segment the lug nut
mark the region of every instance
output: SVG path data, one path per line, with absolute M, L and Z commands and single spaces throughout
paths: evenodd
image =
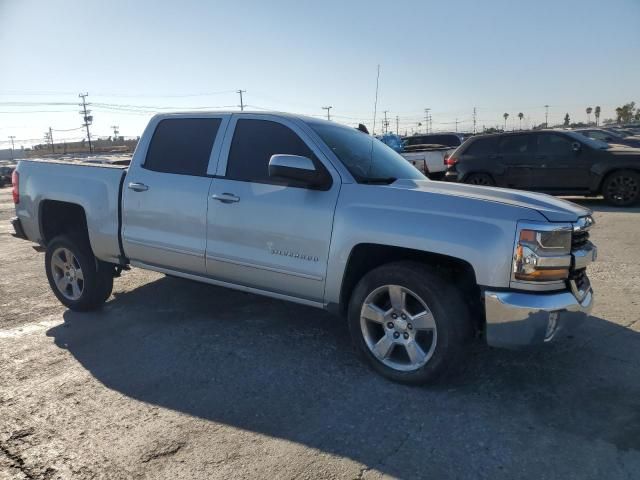
M 391 329 L 395 326 L 394 325 L 393 322 L 388 322 L 387 325 L 388 328 Z
M 409 337 L 409 335 L 406 331 L 403 335 L 404 339 L 408 339 Z
M 413 327 L 411 323 L 408 323 L 407 327 L 410 331 Z
M 393 336 L 395 337 L 393 338 L 397 338 L 395 339 L 399 338 L 399 334 L 400 336 L 399 332 L 394 332 Z
M 404 314 L 402 314 L 401 317 L 403 320 L 406 320 L 407 316 Z
M 397 317 L 398 317 L 396 313 L 392 313 L 392 315 L 391 315 L 393 319 L 397 319 Z

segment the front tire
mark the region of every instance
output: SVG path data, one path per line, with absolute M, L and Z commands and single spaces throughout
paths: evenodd
M 472 326 L 468 310 L 462 297 L 451 281 L 430 271 L 425 265 L 413 262 L 398 262 L 381 266 L 366 274 L 355 288 L 350 301 L 348 313 L 349 328 L 356 349 L 373 369 L 392 381 L 408 384 L 422 384 L 436 381 L 458 365 L 466 350 L 467 341 L 471 338 Z
M 487 174 L 480 173 L 476 174 L 472 174 L 465 179 L 465 183 L 470 184 L 484 186 L 495 186 L 495 182 L 491 176 Z
M 617 206 L 630 206 L 640 201 L 640 174 L 631 170 L 622 170 L 611 173 L 603 182 L 602 193 L 606 201 L 612 205 Z
M 62 304 L 75 311 L 88 311 L 100 308 L 110 295 L 113 287 L 113 269 L 110 264 L 100 261 L 93 255 L 88 241 L 78 234 L 60 235 L 51 240 L 47 246 L 45 258 L 45 269 L 50 286 L 53 292 Z

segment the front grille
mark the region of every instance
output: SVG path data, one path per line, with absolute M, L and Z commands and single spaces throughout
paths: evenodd
M 584 246 L 589 242 L 589 234 L 588 230 L 580 230 L 578 231 L 574 231 L 572 235 L 572 250 L 578 250 Z

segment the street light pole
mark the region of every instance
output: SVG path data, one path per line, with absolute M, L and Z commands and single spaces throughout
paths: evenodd
M 330 121 L 330 109 L 334 107 L 330 106 L 326 106 L 321 108 L 327 111 L 327 120 Z
M 15 136 L 11 135 L 7 137 L 11 140 L 11 159 L 13 162 L 14 158 L 14 142 Z
M 549 105 L 545 105 L 545 128 L 548 128 L 548 117 Z

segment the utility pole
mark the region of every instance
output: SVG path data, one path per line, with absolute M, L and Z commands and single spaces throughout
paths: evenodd
M 115 125 L 114 125 L 109 128 L 112 128 L 114 132 L 114 141 L 116 140 L 118 135 L 119 135 L 119 129 L 118 131 L 119 126 Z
M 545 128 L 548 128 L 548 117 L 549 105 L 545 105 Z
M 334 107 L 330 106 L 326 106 L 321 108 L 327 111 L 327 120 L 329 121 L 331 120 L 330 115 L 330 109 Z
M 15 136 L 11 135 L 7 137 L 10 139 L 11 143 L 11 159 L 13 162 L 14 158 L 14 142 Z
M 425 108 L 425 132 L 428 133 L 429 133 L 429 120 L 430 116 L 429 114 L 430 108 Z
M 383 129 L 383 133 L 387 133 L 388 131 L 388 127 L 389 123 L 387 117 L 388 110 L 384 110 L 383 112 L 384 114 Z
M 378 94 L 379 84 L 380 68 L 380 64 L 379 65 L 378 63 L 377 68 L 376 88 L 375 93 L 374 111 L 373 124 L 372 135 L 375 135 L 376 120 L 377 114 L 377 108 Z
M 458 118 L 456 118 L 455 123 L 455 131 L 457 134 L 458 130 Z
M 49 137 L 51 144 L 52 153 L 55 153 L 54 142 L 52 134 L 52 130 L 50 126 L 49 129 Z
M 241 89 L 237 90 L 238 95 L 239 93 L 240 99 L 240 106 L 242 112 L 244 109 L 243 97 L 243 93 L 246 93 L 246 90 L 242 90 Z
M 84 110 L 80 112 L 83 116 L 84 121 L 83 125 L 86 129 L 90 153 L 94 152 L 93 151 L 91 140 L 90 131 L 89 127 L 92 123 L 93 117 L 89 114 L 91 111 L 87 109 L 86 97 L 88 96 L 88 92 L 84 94 L 79 94 L 79 97 L 82 98 L 82 104 L 80 105 Z
M 399 133 L 399 116 L 396 116 L 396 133 L 399 137 L 400 134 Z
M 472 120 L 473 126 L 472 133 L 475 134 L 476 132 L 476 107 L 473 108 Z

